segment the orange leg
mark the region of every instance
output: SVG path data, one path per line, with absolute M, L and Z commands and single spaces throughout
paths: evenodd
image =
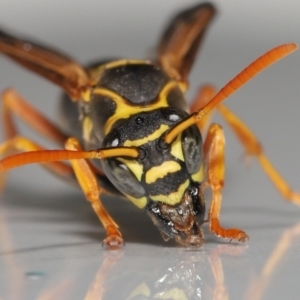
M 62 146 L 67 138 L 59 129 L 23 99 L 17 92 L 12 89 L 8 89 L 2 93 L 2 110 L 4 134 L 7 141 L 0 145 L 0 156 L 4 157 L 17 152 L 42 150 L 43 148 L 30 140 L 19 135 L 13 120 L 13 116 L 14 114 L 46 138 L 50 139 Z M 60 162 L 54 162 L 45 165 L 46 168 L 56 174 L 64 178 L 73 178 L 73 171 L 71 167 L 64 163 Z M 1 173 L 1 186 L 3 186 L 5 176 Z
M 294 203 L 300 205 L 300 193 L 295 192 L 291 188 L 287 183 L 276 170 L 271 163 L 267 157 L 264 153 L 261 145 L 255 136 L 245 124 L 226 107 L 223 105 L 221 105 L 217 108 L 223 117 L 228 123 L 245 149 L 247 155 L 252 156 L 256 156 L 261 166 L 267 175 L 275 186 L 279 192 L 286 200 Z
M 221 299 L 224 300 L 228 300 L 229 298 L 228 291 L 225 283 L 225 279 L 222 262 L 220 250 L 220 248 L 214 248 L 210 253 L 208 257 L 211 267 L 215 281 L 215 287 L 214 287 L 212 299 L 215 300 Z
M 43 148 L 32 141 L 19 135 L 12 118 L 13 114 L 17 116 L 38 132 L 47 138 L 59 144 L 66 142 L 65 146 L 67 150 L 77 151 L 82 150 L 78 142 L 75 138 L 71 138 L 66 141 L 67 137 L 53 124 L 49 121 L 41 114 L 30 105 L 19 95 L 15 91 L 10 89 L 3 93 L 3 120 L 7 141 L 0 145 L 0 156 L 5 156 L 15 152 L 44 150 Z M 88 201 L 90 201 L 95 212 L 107 231 L 107 237 L 103 242 L 111 248 L 123 245 L 123 240 L 117 225 L 105 209 L 99 197 L 100 193 L 105 193 L 105 191 L 99 187 L 95 174 L 95 170 L 88 161 L 81 159 L 71 160 L 71 167 L 61 162 L 52 162 L 45 164 L 45 167 L 56 173 L 65 177 L 75 175 Z M 100 173 L 96 175 L 102 175 Z
M 269 257 L 268 257 L 258 278 L 253 279 L 248 288 L 244 299 L 249 300 L 259 300 L 264 299 L 264 295 L 273 276 L 280 272 L 280 263 L 285 260 L 289 258 L 289 251 L 293 245 L 296 249 L 295 243 L 297 246 L 300 233 L 300 222 L 292 227 L 284 231 Z
M 61 145 L 63 145 L 68 136 L 62 133 L 60 129 L 51 122 L 44 116 L 33 107 L 24 100 L 16 91 L 12 89 L 5 90 L 2 95 L 3 113 L 3 120 L 6 139 L 10 139 L 17 135 L 17 130 L 12 118 L 13 113 L 43 136 Z
M 11 140 L 18 135 L 18 132 L 12 118 L 14 114 L 43 136 L 59 145 L 63 146 L 68 137 L 55 125 L 26 101 L 13 89 L 7 89 L 2 93 L 3 117 L 4 132 L 7 140 Z M 16 147 L 6 147 L 6 152 L 0 150 L 0 156 L 6 156 L 12 154 L 15 150 L 22 151 L 33 151 L 34 147 L 28 147 L 28 145 L 21 146 L 18 141 Z M 64 163 L 56 163 L 51 165 L 49 169 L 61 176 L 59 167 L 56 172 L 54 166 L 60 166 L 64 165 Z M 67 175 L 73 174 L 73 170 L 67 165 L 65 165 L 64 170 L 69 170 Z M 100 176 L 105 176 L 101 171 L 94 168 L 94 171 Z M 8 143 L 13 146 L 15 143 L 13 140 Z M 39 150 L 43 149 L 39 146 Z M 92 164 L 90 168 L 93 168 Z
M 105 281 L 110 278 L 109 277 L 108 275 L 113 268 L 116 263 L 121 259 L 123 255 L 123 251 L 119 250 L 114 250 L 116 251 L 110 251 L 105 253 L 104 255 L 105 255 L 100 267 L 93 281 L 90 286 L 84 299 L 85 300 L 92 300 L 96 299 L 100 300 L 104 299 L 105 291 Z
M 217 236 L 236 240 L 240 242 L 244 242 L 248 239 L 248 235 L 240 229 L 233 228 L 229 229 L 225 229 L 221 226 L 219 221 L 222 197 L 222 190 L 224 183 L 225 164 L 224 157 L 225 140 L 222 128 L 217 124 L 213 124 L 209 127 L 207 136 L 204 145 L 204 159 L 207 165 L 207 178 L 208 184 L 212 190 L 212 200 L 208 218 L 209 218 L 210 231 L 214 232 Z
M 79 159 L 75 160 L 70 161 L 79 184 L 81 187 L 87 199 L 91 204 L 96 214 L 106 230 L 107 236 L 104 240 L 103 243 L 112 248 L 117 247 L 123 244 L 123 239 L 121 234 L 116 223 L 105 209 L 101 201 L 100 196 L 101 193 L 105 192 L 98 184 L 97 180 L 91 168 L 89 163 L 84 159 Z M 81 151 L 82 149 L 77 139 L 73 138 L 69 138 L 66 143 L 66 149 L 69 150 Z
M 287 183 L 281 176 L 273 166 L 267 157 L 264 153 L 261 145 L 255 136 L 245 124 L 224 105 L 222 104 L 216 107 L 225 120 L 229 124 L 244 147 L 247 155 L 252 156 L 256 156 L 261 166 L 267 175 L 273 183 L 279 192 L 286 200 L 300 205 L 300 193 L 295 192 L 291 188 Z M 214 95 L 215 91 L 213 87 L 209 85 L 205 85 L 200 89 L 196 98 L 191 106 L 191 112 L 197 111 L 206 105 L 209 101 Z M 197 124 L 202 132 L 203 129 L 208 122 L 214 110 L 212 110 Z

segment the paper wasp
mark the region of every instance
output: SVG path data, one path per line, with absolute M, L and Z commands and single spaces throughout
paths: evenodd
M 163 34 L 157 48 L 157 57 L 156 61 L 124 59 L 96 64 L 84 68 L 68 56 L 30 41 L 17 38 L 1 31 L 0 36 L 0 51 L 18 63 L 62 87 L 66 93 L 61 100 L 62 129 L 49 121 L 30 105 L 14 90 L 6 90 L 3 94 L 3 111 L 2 116 L 7 140 L 0 147 L 0 154 L 5 157 L 0 163 L 0 171 L 4 172 L 12 168 L 30 163 L 45 163 L 45 167 L 63 178 L 75 178 L 105 228 L 107 235 L 103 242 L 110 247 L 119 246 L 124 241 L 116 223 L 102 205 L 100 195 L 106 192 L 124 196 L 146 212 L 160 231 L 165 240 L 172 238 L 181 244 L 190 247 L 200 247 L 203 243 L 202 223 L 208 222 L 210 230 L 218 236 L 244 242 L 249 238 L 244 231 L 236 228 L 224 229 L 219 222 L 224 174 L 224 151 L 225 141 L 222 128 L 217 124 L 209 125 L 204 142 L 200 133 L 208 123 L 210 113 L 216 108 L 232 128 L 244 147 L 247 154 L 257 157 L 262 167 L 282 195 L 290 201 L 300 204 L 300 195 L 292 191 L 270 163 L 254 135 L 232 112 L 221 103 L 227 97 L 262 70 L 297 49 L 296 44 L 287 44 L 274 48 L 253 62 L 217 93 L 207 86 L 201 89 L 189 110 L 184 96 L 188 83 L 188 76 L 206 29 L 215 14 L 215 8 L 210 3 L 203 3 L 181 12 L 173 18 Z M 29 139 L 19 135 L 12 118 L 13 114 L 65 149 L 47 150 Z M 211 205 L 206 219 L 203 191 L 208 186 L 212 191 Z

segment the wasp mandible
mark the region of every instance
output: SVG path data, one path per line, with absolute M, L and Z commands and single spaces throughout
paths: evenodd
M 45 167 L 65 179 L 76 180 L 106 230 L 105 244 L 109 247 L 117 247 L 123 245 L 123 238 L 117 224 L 105 209 L 99 196 L 104 193 L 110 193 L 125 197 L 147 213 L 157 227 L 165 240 L 173 239 L 186 247 L 200 247 L 204 240 L 201 226 L 207 222 L 211 232 L 223 238 L 244 242 L 249 238 L 244 231 L 236 228 L 225 229 L 220 225 L 219 218 L 224 180 L 224 152 L 225 140 L 222 127 L 214 123 L 209 125 L 210 114 L 216 109 L 232 128 L 248 154 L 257 157 L 262 167 L 282 195 L 290 201 L 300 204 L 300 194 L 293 192 L 273 167 L 263 152 L 259 142 L 247 126 L 222 104 L 224 100 L 263 69 L 294 51 L 298 47 L 294 44 L 287 44 L 274 48 L 253 62 L 217 93 L 209 86 L 203 87 L 189 109 L 184 95 L 188 85 L 188 76 L 207 27 L 215 14 L 215 8 L 210 3 L 203 3 L 183 11 L 174 17 L 160 39 L 157 49 L 157 59 L 153 61 L 147 60 L 123 59 L 103 62 L 84 67 L 66 55 L 31 41 L 17 38 L 5 32 L 0 31 L 0 51 L 11 59 L 60 86 L 65 92 L 60 102 L 61 128 L 49 121 L 12 88 L 3 92 L 2 115 L 6 140 L 0 147 L 0 154 L 5 157 L 0 163 L 0 172 L 30 163 L 44 163 Z M 13 120 L 13 116 L 20 118 L 41 134 L 59 145 L 57 150 L 47 150 L 30 139 L 19 134 Z M 206 218 L 203 190 L 209 186 L 212 191 L 211 205 Z M 208 128 L 204 141 L 201 134 L 207 124 Z

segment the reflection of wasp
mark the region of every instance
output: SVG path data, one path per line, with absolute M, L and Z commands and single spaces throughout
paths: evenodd
M 250 259 L 257 252 L 240 245 L 220 245 L 206 249 L 199 253 L 188 251 L 183 252 L 172 249 L 156 250 L 145 248 L 142 256 L 126 257 L 120 257 L 124 252 L 116 251 L 111 251 L 104 253 L 104 258 L 94 279 L 84 299 L 124 299 L 128 300 L 145 299 L 223 299 L 263 300 L 267 298 L 266 291 L 270 299 L 270 294 L 277 299 L 282 299 L 275 294 L 278 287 L 278 274 L 282 280 L 292 271 L 297 269 L 297 265 L 293 264 L 295 257 L 293 253 L 297 256 L 300 231 L 300 223 L 299 223 L 283 231 L 272 252 L 264 261 L 259 261 L 262 265 L 261 271 L 255 277 L 254 266 L 258 264 Z M 297 285 L 297 277 L 289 279 L 289 285 L 281 288 L 283 296 L 286 292 L 292 299 L 298 299 L 296 290 L 290 290 L 292 285 Z M 291 263 L 295 267 L 284 272 Z M 114 288 L 120 281 L 124 284 L 118 284 L 119 289 Z M 266 248 L 260 254 L 264 256 Z M 278 267 L 283 263 L 284 268 Z
M 219 236 L 244 242 L 248 237 L 246 233 L 238 229 L 223 229 L 219 223 L 219 218 L 224 172 L 224 138 L 222 128 L 216 124 L 210 125 L 204 144 L 199 130 L 208 122 L 207 114 L 217 107 L 241 140 L 248 154 L 257 155 L 262 166 L 281 193 L 291 201 L 300 203 L 300 196 L 292 192 L 273 168 L 263 153 L 256 139 L 246 126 L 227 109 L 219 104 L 227 97 L 261 70 L 295 50 L 296 44 L 282 45 L 270 51 L 255 61 L 213 97 L 208 86 L 201 90 L 191 109 L 194 113 L 189 115 L 184 95 L 188 85 L 187 78 L 206 27 L 214 15 L 214 7 L 209 4 L 202 4 L 182 12 L 174 18 L 163 35 L 158 47 L 158 58 L 155 62 L 135 60 L 119 60 L 93 65 L 85 69 L 68 57 L 57 52 L 28 41 L 18 39 L 4 32 L 0 32 L 0 51 L 19 63 L 62 87 L 66 93 L 61 102 L 61 113 L 63 117 L 64 133 L 23 100 L 14 90 L 6 90 L 3 95 L 3 117 L 7 141 L 0 146 L 0 154 L 7 155 L 16 151 L 23 152 L 3 159 L 0 163 L 0 172 L 29 163 L 47 163 L 46 168 L 66 179 L 76 177 L 84 193 L 106 230 L 107 236 L 104 242 L 109 246 L 118 246 L 124 242 L 117 225 L 104 208 L 98 196 L 105 191 L 121 194 L 146 211 L 160 231 L 165 240 L 174 238 L 183 245 L 198 247 L 203 243 L 202 225 L 205 221 L 205 201 L 202 194 L 203 187 L 209 185 L 213 192 L 208 219 L 210 230 Z M 12 120 L 13 113 L 46 137 L 64 146 L 67 150 L 46 150 L 29 139 L 19 136 Z M 61 161 L 70 159 L 71 167 Z
M 228 257 L 237 258 L 244 254 L 247 248 L 240 245 L 238 246 L 228 245 L 219 245 L 207 251 L 205 249 L 199 256 L 199 253 L 177 251 L 177 249 L 148 249 L 143 252 L 144 258 L 135 256 L 134 260 L 138 263 L 133 266 L 131 258 L 120 257 L 123 252 L 115 251 L 109 251 L 104 254 L 104 259 L 86 295 L 85 299 L 123 299 L 129 300 L 145 299 L 180 299 L 185 300 L 190 299 L 211 299 L 215 300 L 220 299 L 224 300 L 229 298 L 230 289 L 226 282 L 222 263 L 224 258 Z M 234 277 L 234 266 L 230 265 L 230 274 Z M 118 281 L 126 284 L 119 284 L 119 289 L 114 289 Z M 151 257 L 151 260 L 145 260 L 144 257 Z

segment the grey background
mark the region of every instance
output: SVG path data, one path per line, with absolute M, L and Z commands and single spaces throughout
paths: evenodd
M 208 234 L 203 248 L 198 251 L 190 251 L 178 247 L 173 243 L 164 243 L 156 229 L 144 214 L 130 204 L 116 199 L 105 199 L 106 205 L 121 227 L 126 243 L 124 250 L 113 252 L 108 251 L 100 245 L 105 233 L 80 192 L 46 173 L 38 166 L 25 167 L 12 171 L 0 199 L 0 299 L 87 299 L 88 291 L 95 291 L 90 299 L 99 299 L 102 292 L 103 299 L 133 299 L 133 294 L 145 294 L 134 299 L 164 299 L 173 292 L 176 299 L 200 299 L 212 299 L 218 295 L 223 299 L 299 299 L 299 281 L 299 232 L 300 208 L 282 200 L 255 160 L 248 168 L 241 158 L 242 149 L 226 125 L 217 117 L 226 130 L 227 170 L 221 218 L 223 226 L 238 226 L 251 235 L 247 246 L 229 244 Z M 70 1 L 14 1 L 2 0 L 0 4 L 0 25 L 14 32 L 34 38 L 68 53 L 83 63 L 107 57 L 143 58 L 150 55 L 162 30 L 173 13 L 197 1 Z M 300 42 L 300 4 L 297 0 L 277 1 L 265 0 L 237 1 L 213 1 L 220 11 L 208 33 L 190 78 L 191 87 L 186 97 L 191 100 L 200 84 L 209 82 L 221 87 L 254 59 L 276 45 L 288 42 Z M 247 123 L 260 138 L 271 161 L 292 186 L 300 190 L 299 132 L 300 88 L 299 82 L 300 56 L 298 51 L 265 71 L 226 101 L 227 105 Z M 33 104 L 55 121 L 59 88 L 20 68 L 1 56 L 0 61 L 0 91 L 12 85 Z M 267 267 L 275 249 L 286 249 L 271 270 Z M 53 147 L 23 126 L 22 133 Z M 249 296 L 249 291 L 257 294 Z

